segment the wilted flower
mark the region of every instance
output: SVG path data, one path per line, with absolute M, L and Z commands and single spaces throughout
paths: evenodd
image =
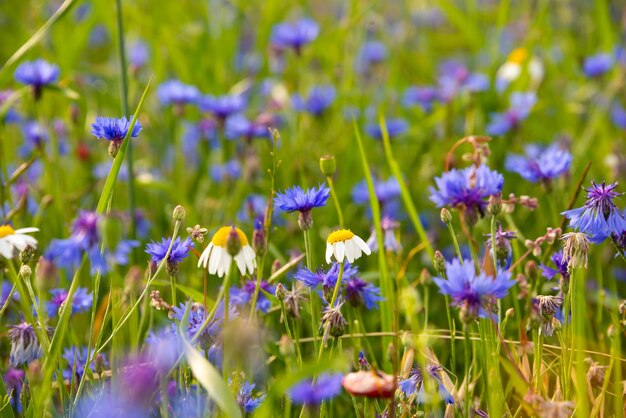
M 536 297 L 536 301 L 539 315 L 541 320 L 542 330 L 543 334 L 547 336 L 552 336 L 554 329 L 560 325 L 559 320 L 555 318 L 555 316 L 561 308 L 563 300 L 560 296 L 543 296 L 541 295 Z
M 343 335 L 347 326 L 347 322 L 342 313 L 340 312 L 344 302 L 338 302 L 334 307 L 328 306 L 323 310 L 320 328 L 320 333 L 323 337 L 323 344 L 326 345 L 329 336 L 337 338 Z
M 305 379 L 292 387 L 289 391 L 289 395 L 292 401 L 297 404 L 314 405 L 318 405 L 323 401 L 333 398 L 341 393 L 343 374 L 331 374 L 325 373 L 319 375 L 315 380 L 309 379 Z
M 562 148 L 556 143 L 546 147 L 535 145 L 528 145 L 526 148 L 526 155 L 524 156 L 513 154 L 508 156 L 505 163 L 507 170 L 517 173 L 525 179 L 533 183 L 540 181 L 546 182 L 567 173 L 569 170 L 572 159 L 572 154 Z
M 564 243 L 562 262 L 567 261 L 569 269 L 575 269 L 583 266 L 587 269 L 587 257 L 590 246 L 590 241 L 585 233 L 575 232 L 562 234 L 561 239 Z
M 242 275 L 253 273 L 256 266 L 256 257 L 254 252 L 248 242 L 247 238 L 241 229 L 232 226 L 223 226 L 213 236 L 212 240 L 200 256 L 198 263 L 198 267 L 208 268 L 209 274 L 216 274 L 221 278 L 229 271 L 233 259 Z M 233 231 L 236 235 L 240 243 L 240 250 L 234 255 L 230 254 L 228 248 L 229 237 Z
M 38 228 L 31 227 L 27 228 L 23 228 L 15 230 L 12 226 L 6 224 L 4 225 L 0 225 L 0 255 L 6 259 L 11 259 L 15 256 L 17 252 L 25 250 L 29 246 L 33 248 L 37 248 L 37 240 L 29 235 L 27 233 L 38 232 Z
M 10 362 L 9 361 L 11 367 L 16 367 L 21 364 L 26 364 L 40 357 L 43 353 L 43 351 L 34 328 L 31 324 L 22 321 L 19 325 L 9 326 L 8 334 L 11 341 Z
M 362 253 L 370 255 L 371 251 L 367 244 L 359 237 L 349 230 L 343 229 L 339 229 L 329 234 L 327 239 L 326 256 L 326 262 L 330 264 L 333 256 L 339 263 L 343 262 L 345 257 L 351 264 L 355 260 L 361 257 Z

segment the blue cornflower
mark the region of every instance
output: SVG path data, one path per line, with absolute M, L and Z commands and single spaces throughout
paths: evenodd
M 15 368 L 11 368 L 3 375 L 4 385 L 6 389 L 6 392 L 10 397 L 11 406 L 21 415 L 22 411 L 21 394 L 24 382 L 25 373 L 23 370 Z
M 496 171 L 492 171 L 486 165 L 482 165 L 477 168 L 474 166 L 459 170 L 453 169 L 445 173 L 440 177 L 436 177 L 435 181 L 437 188 L 429 187 L 431 193 L 430 198 L 439 208 L 446 206 L 466 208 L 473 211 L 477 211 L 483 214 L 487 204 L 486 200 L 489 196 L 501 193 L 503 186 L 504 180 L 503 176 Z
M 200 110 L 213 114 L 218 120 L 223 121 L 229 116 L 243 111 L 246 106 L 246 101 L 244 96 L 236 94 L 229 95 L 215 96 L 210 95 L 206 95 L 199 100 L 199 106 Z
M 125 117 L 119 118 L 97 117 L 95 122 L 92 125 L 91 134 L 100 139 L 104 139 L 110 141 L 122 141 L 126 136 L 130 127 L 132 118 L 128 119 Z M 137 120 L 133 127 L 131 135 L 132 138 L 137 138 L 142 129 L 141 123 Z
M 551 259 L 552 263 L 556 266 L 556 269 L 551 268 L 541 263 L 539 267 L 541 270 L 543 276 L 549 280 L 552 280 L 555 276 L 559 274 L 567 281 L 569 280 L 570 276 L 568 266 L 569 264 L 567 259 L 564 260 L 562 251 L 558 251 L 552 255 Z
M 526 93 L 513 93 L 510 99 L 511 103 L 509 109 L 503 113 L 495 113 L 491 114 L 491 120 L 486 129 L 487 133 L 491 135 L 503 135 L 518 127 L 521 122 L 527 118 L 532 108 L 535 104 L 537 100 L 536 94 L 533 92 L 528 92 Z
M 329 108 L 334 101 L 336 96 L 336 92 L 334 87 L 329 85 L 323 86 L 314 86 L 309 92 L 308 96 L 305 100 L 298 94 L 293 94 L 292 99 L 293 105 L 296 110 L 302 112 L 307 112 L 315 116 L 320 116 Z
M 19 148 L 20 156 L 26 158 L 31 153 L 36 150 L 42 150 L 45 144 L 49 139 L 49 134 L 47 129 L 41 124 L 36 121 L 31 120 L 22 124 L 21 129 L 24 139 L 24 144 Z
M 626 228 L 626 220 L 613 201 L 617 197 L 623 194 L 613 190 L 618 186 L 618 182 L 607 185 L 604 181 L 600 184 L 593 182 L 591 187 L 587 189 L 587 199 L 584 206 L 560 213 L 566 216 L 570 221 L 569 225 L 574 228 L 588 235 L 591 242 L 596 244 L 603 241 L 612 234 L 620 235 Z
M 330 189 L 323 185 L 321 185 L 317 188 L 310 188 L 305 191 L 299 186 L 295 186 L 287 189 L 281 193 L 279 191 L 274 199 L 274 202 L 277 207 L 283 211 L 288 212 L 295 212 L 293 211 L 306 212 L 310 211 L 316 207 L 321 207 L 325 205 L 330 195 Z
M 616 103 L 612 106 L 611 111 L 611 119 L 614 125 L 621 129 L 626 129 L 626 110 L 620 105 Z
M 63 371 L 63 378 L 70 380 L 73 378 L 72 374 L 75 373 L 76 380 L 80 380 L 85 370 L 86 364 L 90 356 L 88 354 L 88 347 L 83 347 L 79 348 L 73 345 L 72 347 L 65 349 L 62 357 L 66 360 L 67 364 L 66 368 Z M 105 367 L 109 365 L 104 354 L 98 354 L 95 359 L 91 363 L 89 367 L 93 373 L 96 371 L 96 364 L 98 363 Z
M 217 164 L 213 165 L 210 169 L 210 174 L 213 181 L 220 183 L 229 180 L 237 180 L 241 175 L 241 163 L 236 159 L 231 160 L 223 164 Z
M 374 176 L 373 181 L 375 194 L 382 207 L 398 198 L 400 195 L 400 187 L 396 177 L 391 176 L 386 180 L 380 180 Z M 355 203 L 360 204 L 365 204 L 369 205 L 370 201 L 369 195 L 369 191 L 366 180 L 363 180 L 355 185 L 352 191 L 352 198 Z
M 403 95 L 403 102 L 404 106 L 409 107 L 415 106 L 417 105 L 421 107 L 424 112 L 431 112 L 434 103 L 440 100 L 439 92 L 435 87 L 429 86 L 414 86 L 406 89 Z
M 220 302 L 212 319 L 204 329 L 196 341 L 202 349 L 208 349 L 219 343 L 219 334 L 221 333 L 224 316 L 224 303 Z M 196 304 L 192 304 L 189 309 L 187 332 L 187 338 L 191 340 L 196 337 L 206 318 L 207 313 L 202 305 Z M 179 322 L 182 321 L 188 304 L 181 302 L 179 306 L 173 306 L 171 316 Z M 230 304 L 229 318 L 234 318 L 237 314 L 234 306 Z M 175 332 L 177 331 L 178 323 L 173 323 L 172 325 Z
M 425 376 L 419 367 L 415 367 L 411 371 L 408 378 L 403 380 L 398 383 L 398 386 L 407 397 L 416 394 L 416 402 L 419 404 L 423 404 L 428 401 L 425 389 L 424 380 Z M 454 404 L 454 399 L 450 392 L 444 387 L 441 375 L 442 366 L 430 364 L 427 367 L 427 375 L 437 381 L 439 397 L 448 404 Z
M 72 302 L 72 314 L 84 312 L 91 308 L 93 299 L 91 294 L 88 293 L 88 289 L 82 287 L 78 287 L 75 292 Z M 68 290 L 60 288 L 50 290 L 51 295 L 52 295 L 50 300 L 46 302 L 46 307 L 49 318 L 55 318 L 60 308 L 63 305 L 68 295 Z
M 31 324 L 22 321 L 19 325 L 9 326 L 8 336 L 9 336 L 11 342 L 10 361 L 9 363 L 11 367 L 16 367 L 21 364 L 27 364 L 41 356 L 43 352 L 34 328 Z
M 457 257 L 450 262 L 446 262 L 446 278 L 436 277 L 432 279 L 440 289 L 440 293 L 451 296 L 453 306 L 460 306 L 462 321 L 469 322 L 479 317 L 485 318 L 490 316 L 491 307 L 497 299 L 501 299 L 506 296 L 509 288 L 513 286 L 516 282 L 510 279 L 511 272 L 499 270 L 494 278 L 482 272 L 476 273 L 474 265 L 470 259 L 462 263 Z
M 15 80 L 23 84 L 32 86 L 35 98 L 38 99 L 44 86 L 55 83 L 58 81 L 60 73 L 59 67 L 42 59 L 23 63 L 17 67 L 14 74 Z
M 299 268 L 294 275 L 294 278 L 302 282 L 308 287 L 313 289 L 314 288 L 321 284 L 323 288 L 327 288 L 334 289 L 337 281 L 340 268 L 340 263 L 333 263 L 328 270 L 321 269 L 321 268 L 314 272 L 305 267 Z M 358 274 L 358 267 L 346 262 L 344 265 L 344 271 L 342 280 L 346 280 Z
M 188 104 L 196 104 L 200 96 L 200 91 L 194 86 L 186 84 L 178 80 L 169 80 L 162 83 L 157 89 L 157 95 L 161 104 L 166 105 L 175 105 L 179 107 Z
M 440 74 L 438 80 L 439 97 L 444 102 L 448 102 L 461 93 L 466 92 L 472 93 L 484 91 L 489 88 L 489 80 L 486 75 L 479 73 L 471 73 L 465 65 L 456 61 L 445 61 L 439 68 Z
M 242 306 L 252 302 L 252 301 L 256 286 L 256 280 L 247 280 L 241 288 L 235 286 L 231 287 L 230 292 L 232 303 L 236 306 Z M 259 290 L 256 308 L 262 312 L 267 313 L 271 307 L 272 303 L 261 290 Z M 260 283 L 260 289 L 271 294 L 275 293 L 275 287 L 263 279 Z
M 128 55 L 131 71 L 136 72 L 140 69 L 145 66 L 148 61 L 149 57 L 149 52 L 148 47 L 146 43 L 140 40 L 137 40 L 130 45 Z
M 0 309 L 2 308 L 7 301 L 13 287 L 13 286 L 10 282 L 6 281 L 2 280 L 4 281 L 1 281 L 0 292 Z M 19 294 L 15 291 L 12 296 L 12 300 L 19 300 Z
M 256 386 L 255 384 L 244 381 L 237 395 L 237 401 L 240 407 L 247 413 L 252 413 L 262 402 L 266 396 L 265 394 L 260 396 L 253 397 L 252 392 Z
M 583 71 L 586 76 L 591 78 L 596 77 L 602 76 L 612 68 L 614 64 L 615 60 L 612 54 L 606 53 L 599 53 L 592 56 L 587 57 L 584 61 L 583 66 Z
M 257 194 L 250 194 L 244 201 L 242 207 L 237 215 L 238 220 L 245 222 L 250 222 L 252 223 L 258 220 L 264 222 L 265 212 L 267 208 L 267 197 Z
M 176 329 L 172 327 L 166 327 L 155 333 L 151 331 L 146 339 L 147 351 L 147 355 L 159 371 L 165 372 L 169 371 L 183 353 L 183 343 Z
M 376 41 L 367 41 L 362 46 L 357 55 L 356 64 L 355 66 L 358 73 L 363 73 L 368 72 L 371 66 L 381 63 L 387 58 L 388 54 L 387 48 L 382 42 Z
M 381 222 L 381 228 L 383 232 L 383 244 L 385 250 L 393 252 L 399 252 L 403 247 L 397 239 L 395 230 L 400 227 L 400 223 L 388 215 L 383 215 Z M 376 252 L 378 251 L 378 243 L 376 229 L 373 229 L 371 234 L 366 243 L 370 247 L 371 251 Z
M 404 119 L 396 118 L 391 118 L 385 120 L 386 127 L 388 135 L 390 139 L 400 135 L 404 133 L 408 130 L 409 125 Z M 368 135 L 376 139 L 381 140 L 382 138 L 382 131 L 379 123 L 369 123 L 365 129 Z
M 267 125 L 249 120 L 242 114 L 236 114 L 227 118 L 225 124 L 225 137 L 231 140 L 242 138 L 249 141 L 255 138 L 269 138 L 269 131 Z
M 571 165 L 572 157 L 570 152 L 561 148 L 558 144 L 555 143 L 547 147 L 533 144 L 526 146 L 526 156 L 514 154 L 508 156 L 505 162 L 505 166 L 507 170 L 517 173 L 525 179 L 533 183 L 541 181 L 546 182 L 567 173 Z
M 192 246 L 192 242 L 189 237 L 182 241 L 179 236 L 175 240 L 167 260 L 167 269 L 170 274 L 174 274 L 178 269 L 178 264 L 183 261 L 183 259 L 187 257 Z M 164 259 L 171 242 L 171 237 L 167 238 L 163 238 L 161 242 L 152 241 L 151 243 L 147 244 L 145 252 L 150 254 L 152 263 L 159 265 L 163 259 Z
M 364 306 L 369 310 L 378 308 L 377 303 L 384 300 L 380 293 L 380 289 L 372 284 L 368 283 L 357 277 L 350 277 L 345 282 L 345 286 L 344 293 L 346 301 L 351 305 L 355 307 Z
M 333 374 L 325 373 L 319 375 L 315 381 L 311 379 L 305 379 L 292 387 L 289 391 L 289 395 L 292 401 L 297 404 L 314 405 L 318 405 L 323 401 L 333 398 L 340 394 L 342 387 L 343 374 Z
M 295 52 L 299 54 L 303 46 L 311 42 L 316 39 L 319 33 L 319 25 L 311 19 L 307 18 L 304 18 L 292 23 L 288 22 L 285 22 L 277 24 L 272 28 L 271 38 L 270 39 L 273 46 L 279 49 L 293 48 Z

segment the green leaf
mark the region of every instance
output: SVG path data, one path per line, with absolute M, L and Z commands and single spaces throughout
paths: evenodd
M 0 408 L 0 418 L 14 418 L 13 409 L 10 402 L 10 398 L 7 393 L 5 388 L 3 379 L 0 379 L 0 397 L 4 403 Z
M 197 380 L 207 391 L 209 395 L 226 415 L 231 418 L 242 417 L 241 411 L 239 406 L 220 374 L 199 352 L 192 347 L 184 335 L 185 334 L 181 334 L 185 353 L 187 360 L 193 374 Z

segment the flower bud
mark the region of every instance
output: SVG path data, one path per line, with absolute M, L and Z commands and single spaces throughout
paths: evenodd
M 323 175 L 327 177 L 332 177 L 336 171 L 336 161 L 334 155 L 325 155 L 320 158 L 320 169 Z
M 253 233 L 253 238 L 252 242 L 254 251 L 256 255 L 260 257 L 264 255 L 267 252 L 266 243 L 265 231 L 262 229 L 255 229 Z
M 226 248 L 228 253 L 233 257 L 234 257 L 240 253 L 242 246 L 241 239 L 235 227 L 232 227 L 228 235 L 226 243 Z
M 112 158 L 116 158 L 117 155 L 122 145 L 123 141 L 123 139 L 117 139 L 110 141 L 108 149 L 109 154 Z
M 22 264 L 29 264 L 33 257 L 35 253 L 35 248 L 31 247 L 33 246 L 28 245 L 25 249 L 20 252 L 20 260 Z
M 539 269 L 536 262 L 532 260 L 529 260 L 525 265 L 524 270 L 526 277 L 532 281 L 533 281 L 537 280 L 539 272 Z
M 440 217 L 442 222 L 447 225 L 448 224 L 452 221 L 452 217 L 451 212 L 445 207 L 441 209 L 440 213 Z
M 276 259 L 272 262 L 271 269 L 271 275 L 272 275 L 278 271 L 282 266 L 282 264 L 280 260 Z
M 44 257 L 40 256 L 35 268 L 35 281 L 36 287 L 40 290 L 49 290 L 55 286 L 55 280 L 57 276 L 57 271 L 56 267 L 52 261 L 48 260 Z
M 186 218 L 186 213 L 185 209 L 182 205 L 178 205 L 174 208 L 172 216 L 174 220 L 178 221 L 182 221 Z
M 445 258 L 442 253 L 438 250 L 436 250 L 434 256 L 434 267 L 438 274 L 442 276 L 445 275 Z
M 19 272 L 20 277 L 22 280 L 29 281 L 31 277 L 32 273 L 32 272 L 31 268 L 27 265 L 22 265 Z
M 499 194 L 491 195 L 490 194 L 489 201 L 487 208 L 487 212 L 493 216 L 496 216 L 501 213 L 502 209 L 502 203 L 501 194 L 497 193 Z
M 280 340 L 279 343 L 279 352 L 285 357 L 290 357 L 294 355 L 295 351 L 295 347 L 294 343 L 291 338 L 290 339 L 288 335 L 283 335 Z
M 285 298 L 287 294 L 287 292 L 285 288 L 282 283 L 280 283 L 276 286 L 275 295 L 279 301 L 284 301 Z
M 513 308 L 508 308 L 505 314 L 506 319 L 507 318 L 512 318 L 515 314 L 515 309 Z
M 309 210 L 305 211 L 299 212 L 298 220 L 298 224 L 300 228 L 302 231 L 306 231 L 310 229 L 313 225 L 312 212 L 311 210 Z

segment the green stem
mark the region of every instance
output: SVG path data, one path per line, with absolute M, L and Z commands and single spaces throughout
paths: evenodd
M 286 331 L 288 335 L 292 342 L 294 342 L 294 335 L 292 332 L 290 327 L 286 310 L 284 303 L 281 299 L 280 303 L 281 309 L 281 313 L 282 313 Z M 297 363 L 298 361 L 298 366 L 302 367 L 302 358 L 300 350 L 299 344 L 295 344 Z
M 312 270 L 311 252 L 309 230 L 303 230 L 304 240 L 305 249 L 306 261 L 307 267 L 309 271 L 313 271 Z
M 447 227 L 453 243 L 454 248 L 458 258 L 460 262 L 462 265 L 464 261 L 456 235 L 456 234 L 452 225 L 452 222 L 447 222 Z
M 337 280 L 332 296 L 331 300 L 329 305 L 331 309 L 335 307 L 335 303 L 338 297 L 340 287 L 344 271 L 344 261 L 340 262 L 340 267 Z
M 471 397 L 469 393 L 469 384 L 470 378 L 469 374 L 470 364 L 470 349 L 471 343 L 470 339 L 469 326 L 468 324 L 464 324 L 464 353 L 465 357 L 464 366 L 465 386 L 464 390 L 465 400 L 464 407 L 465 405 L 465 412 L 464 416 L 469 418 L 470 404 Z
M 176 278 L 175 274 L 171 274 L 173 275 L 170 275 L 170 279 L 172 298 L 172 306 L 177 306 L 176 295 Z
M 340 227 L 343 228 L 344 224 L 343 214 L 341 208 L 335 189 L 332 177 L 328 175 L 327 180 L 327 182 L 329 186 L 331 194 L 337 213 Z

